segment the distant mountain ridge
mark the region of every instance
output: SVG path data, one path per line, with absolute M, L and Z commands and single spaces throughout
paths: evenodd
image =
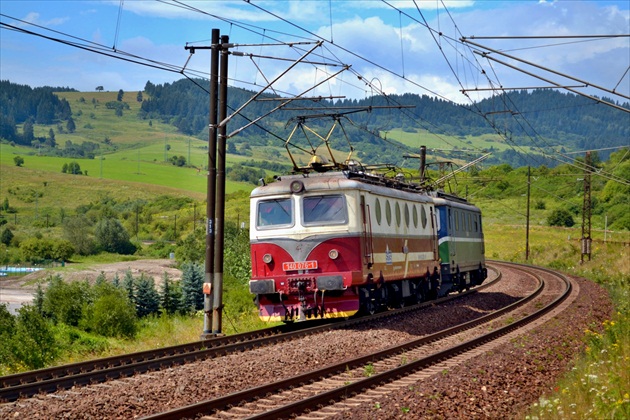
M 529 91 L 514 91 L 497 95 L 474 104 L 464 106 L 424 95 L 409 94 L 372 97 L 360 100 L 314 101 L 301 100 L 292 102 L 290 108 L 303 110 L 279 110 L 262 119 L 229 141 L 254 146 L 282 145 L 293 126 L 287 123 L 301 116 L 319 113 L 327 117 L 307 120 L 310 125 L 325 133 L 337 117 L 345 123 L 343 128 L 358 156 L 370 161 L 400 163 L 403 153 L 416 151 L 391 139 L 384 141 L 378 134 L 397 129 L 406 133 L 425 132 L 455 137 L 461 141 L 461 148 L 467 149 L 470 137 L 502 134 L 509 142 L 512 149 L 494 153 L 491 163 L 509 163 L 514 166 L 528 164 L 525 156 L 520 156 L 516 149 L 522 146 L 548 153 L 558 150 L 600 149 L 628 145 L 630 141 L 630 114 L 580 96 L 544 89 Z M 209 105 L 208 96 L 208 81 L 183 79 L 172 83 L 158 84 L 147 82 L 138 119 L 157 119 L 174 126 L 183 134 L 207 138 Z M 59 124 L 72 118 L 71 105 L 55 96 L 54 89 L 67 92 L 71 88 L 31 88 L 2 80 L 0 84 L 0 138 L 28 146 L 33 139 L 25 133 L 20 134 L 17 125 L 26 123 Z M 265 114 L 278 105 L 278 101 L 254 101 L 228 123 L 228 133 Z M 230 113 L 252 97 L 255 92 L 236 88 L 228 88 L 228 108 Z M 348 149 L 348 141 L 341 136 L 335 136 L 330 138 L 332 146 L 342 150 Z M 554 162 L 543 157 L 537 161 L 553 167 Z M 629 103 L 617 104 L 629 110 Z M 402 109 L 394 108 L 401 105 L 414 107 Z M 359 107 L 364 107 L 366 112 L 356 112 Z M 602 101 L 612 101 L 603 97 Z

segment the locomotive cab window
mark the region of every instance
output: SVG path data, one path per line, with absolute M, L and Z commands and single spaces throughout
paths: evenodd
M 258 203 L 257 212 L 257 226 L 261 228 L 272 228 L 280 226 L 288 226 L 293 224 L 293 206 L 291 198 L 285 198 L 283 199 L 277 199 L 261 201 Z
M 303 212 L 303 221 L 304 225 L 317 225 L 340 224 L 346 223 L 348 219 L 347 214 L 347 207 L 343 195 L 327 195 L 323 196 L 314 196 L 304 197 L 302 202 Z

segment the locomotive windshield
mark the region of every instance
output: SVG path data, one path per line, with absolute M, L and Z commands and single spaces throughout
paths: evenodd
M 347 222 L 347 209 L 343 195 L 326 195 L 324 196 L 314 196 L 304 197 L 302 202 L 303 210 L 303 221 L 304 225 L 317 225 L 342 224 Z
M 277 199 L 261 201 L 258 203 L 257 218 L 257 227 L 275 227 L 284 225 L 285 226 L 293 224 L 293 211 L 292 200 L 289 198 L 284 198 L 282 199 Z

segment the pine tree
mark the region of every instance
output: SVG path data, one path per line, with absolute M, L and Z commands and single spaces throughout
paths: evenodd
M 106 283 L 106 277 L 104 272 L 102 270 L 99 275 L 97 277 L 95 281 L 95 285 L 98 286 L 103 284 Z
M 134 284 L 135 282 L 132 273 L 130 269 L 128 269 L 125 273 L 124 279 L 122 284 L 124 289 L 127 291 L 127 295 L 130 302 L 135 303 L 135 291 Z
M 203 309 L 203 303 L 204 299 L 203 290 L 204 273 L 200 265 L 195 263 L 186 263 L 182 268 L 182 276 L 181 285 L 182 291 L 181 306 L 184 311 L 193 311 Z
M 9 246 L 14 236 L 13 232 L 8 228 L 5 228 L 0 235 L 0 243 L 7 245 L 5 246 Z
M 155 289 L 154 281 L 152 277 L 148 277 L 143 274 L 140 277 L 136 282 L 136 310 L 138 317 L 144 317 L 158 312 L 159 310 L 160 297 L 158 293 Z
M 66 126 L 66 128 L 69 133 L 74 133 L 76 129 L 76 125 L 71 116 L 67 121 Z
M 44 292 L 41 286 L 41 283 L 38 283 L 37 286 L 35 294 L 33 303 L 38 312 L 43 315 L 44 296 Z
M 164 311 L 169 314 L 172 314 L 176 312 L 179 306 L 181 299 L 181 291 L 172 281 L 169 276 L 167 272 L 164 272 L 163 281 L 161 290 L 160 301 L 161 306 Z
M 112 283 L 116 288 L 120 287 L 120 279 L 118 273 L 116 272 L 114 277 L 112 281 Z

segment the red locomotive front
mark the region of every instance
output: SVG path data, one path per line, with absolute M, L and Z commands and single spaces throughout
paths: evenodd
M 256 194 L 252 193 L 251 246 L 252 276 L 249 290 L 257 296 L 260 318 L 266 321 L 286 321 L 316 317 L 347 317 L 355 314 L 359 309 L 359 299 L 352 286 L 362 281 L 361 235 L 352 234 L 356 216 L 350 211 L 355 207 L 353 197 L 340 191 L 322 191 L 319 187 L 330 184 L 318 182 L 318 189 L 309 184 L 309 191 L 305 191 L 304 183 L 299 180 L 281 182 L 257 189 L 266 192 L 255 199 Z

